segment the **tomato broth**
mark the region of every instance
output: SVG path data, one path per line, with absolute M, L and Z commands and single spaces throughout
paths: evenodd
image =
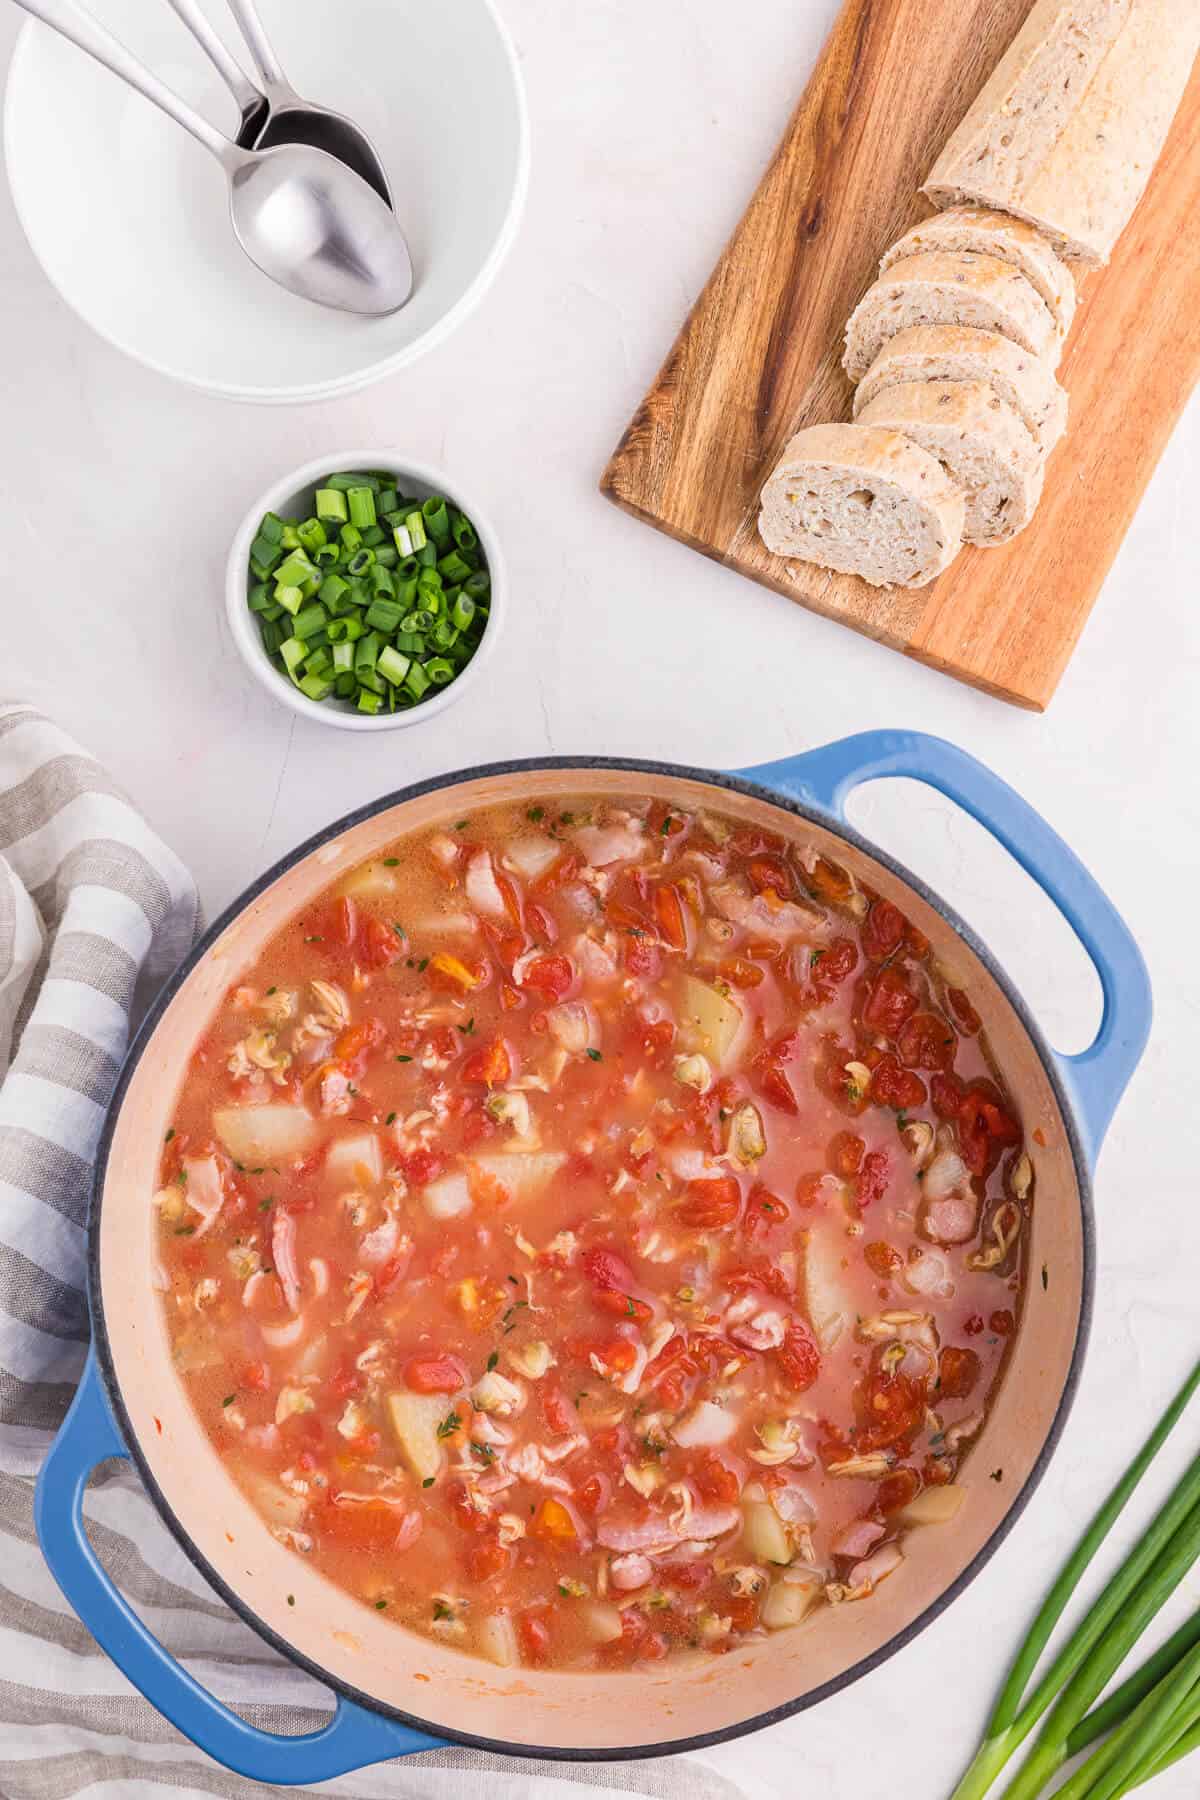
M 904 1533 L 951 1519 L 966 1495 L 958 1470 L 983 1422 L 1018 1316 L 1032 1173 L 1016 1111 L 967 993 L 947 985 L 920 933 L 894 906 L 807 845 L 711 813 L 582 797 L 495 808 L 400 840 L 289 922 L 230 991 L 190 1061 L 161 1157 L 158 1277 L 175 1364 L 218 1455 L 276 1535 L 362 1605 L 498 1663 L 612 1671 L 674 1655 L 716 1654 L 828 1606 L 866 1602 L 882 1579 L 902 1579 Z

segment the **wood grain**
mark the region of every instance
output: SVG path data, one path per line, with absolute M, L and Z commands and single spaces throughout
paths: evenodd
M 603 492 L 634 515 L 801 604 L 1014 704 L 1041 711 L 1051 698 L 1163 447 L 1200 371 L 1200 66 L 1194 75 L 1149 190 L 1107 269 L 1088 277 L 1060 376 L 1071 397 L 1071 427 L 1049 463 L 1044 497 L 1034 523 L 999 550 L 968 550 L 926 590 L 875 590 L 859 580 L 771 556 L 756 533 L 759 491 L 789 436 L 803 425 L 850 416 L 851 387 L 839 364 L 845 319 L 874 276 L 880 254 L 928 208 L 916 192 L 934 157 L 1023 20 L 1030 0 L 846 0 L 812 79 L 738 228 L 603 475 Z

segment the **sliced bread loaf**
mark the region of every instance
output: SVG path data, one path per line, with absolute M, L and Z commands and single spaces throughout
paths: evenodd
M 833 423 L 809 427 L 793 436 L 763 491 L 758 530 L 769 549 L 781 555 L 858 576 L 872 585 L 918 587 L 932 580 L 948 565 L 961 547 L 964 495 L 936 458 L 900 433 L 859 424 Z
M 1050 309 L 1062 340 L 1068 335 L 1076 307 L 1076 291 L 1070 271 L 1041 232 L 1028 223 L 1001 212 L 982 207 L 960 206 L 941 212 L 911 228 L 884 256 L 879 267 L 883 273 L 899 260 L 927 252 L 966 251 L 990 255 L 1019 269 Z
M 855 382 L 865 375 L 888 337 L 915 325 L 952 324 L 997 332 L 1056 367 L 1061 348 L 1057 327 L 1047 305 L 1020 271 L 995 257 L 960 251 L 923 253 L 894 263 L 870 288 L 851 316 L 846 329 L 845 370 Z
M 913 382 L 884 389 L 862 411 L 858 423 L 903 433 L 934 457 L 967 494 L 963 539 L 972 544 L 997 544 L 1015 535 L 1030 521 L 1040 495 L 1044 460 L 1017 414 L 984 382 Z
M 855 393 L 854 410 L 856 418 L 878 393 L 900 384 L 922 381 L 983 381 L 1019 415 L 1044 456 L 1051 451 L 1066 429 L 1068 396 L 1044 361 L 1003 336 L 974 328 L 946 325 L 912 326 L 885 341 Z
M 1043 229 L 1061 255 L 1104 264 L 1145 188 L 1187 84 L 1200 43 L 1200 0 L 1036 0 L 1023 26 L 936 161 L 923 190 L 940 207 L 968 201 L 1004 210 Z

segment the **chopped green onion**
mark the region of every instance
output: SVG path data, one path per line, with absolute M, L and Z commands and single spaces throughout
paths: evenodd
M 248 552 L 247 606 L 257 619 L 265 655 L 312 700 L 333 699 L 371 715 L 406 710 L 453 681 L 476 653 L 487 625 L 490 582 L 473 526 L 444 496 L 407 497 L 388 473 L 337 471 L 312 490 L 308 510 L 296 520 L 265 513 Z
M 370 486 L 358 486 L 349 489 L 347 493 L 350 523 L 362 530 L 374 526 L 376 522 L 375 494 Z
M 339 524 L 345 523 L 349 516 L 346 495 L 338 489 L 328 488 L 317 489 L 315 497 L 316 517 Z

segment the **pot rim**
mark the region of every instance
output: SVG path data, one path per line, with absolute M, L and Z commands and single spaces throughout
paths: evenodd
M 1082 1258 L 1080 1312 L 1073 1350 L 1057 1409 L 1029 1475 L 994 1532 L 946 1590 L 883 1646 L 836 1676 L 792 1700 L 719 1729 L 682 1738 L 621 1747 L 588 1748 L 589 1761 L 618 1762 L 680 1754 L 731 1741 L 800 1714 L 873 1672 L 933 1624 L 978 1576 L 1003 1543 L 1035 1493 L 1056 1450 L 1077 1393 L 1092 1326 L 1095 1282 L 1095 1222 L 1091 1172 L 1074 1104 L 1054 1053 L 1007 973 L 970 925 L 919 877 L 837 815 L 739 774 L 644 758 L 562 755 L 487 762 L 423 779 L 364 804 L 315 833 L 264 871 L 226 907 L 159 991 L 127 1050 L 97 1145 L 88 1209 L 87 1284 L 93 1348 L 117 1426 L 154 1506 L 192 1566 L 245 1623 L 285 1658 L 341 1697 L 373 1713 L 455 1745 L 505 1755 L 556 1761 L 579 1760 L 577 1747 L 540 1746 L 474 1734 L 434 1722 L 372 1696 L 333 1675 L 266 1624 L 199 1550 L 175 1515 L 150 1466 L 124 1404 L 108 1338 L 100 1276 L 98 1224 L 110 1150 L 125 1093 L 164 1013 L 193 970 L 240 914 L 286 872 L 350 828 L 423 795 L 495 776 L 568 770 L 613 770 L 684 780 L 753 797 L 831 832 L 885 867 L 946 920 L 980 960 L 1013 1008 L 1041 1063 L 1063 1117 L 1078 1192 Z

